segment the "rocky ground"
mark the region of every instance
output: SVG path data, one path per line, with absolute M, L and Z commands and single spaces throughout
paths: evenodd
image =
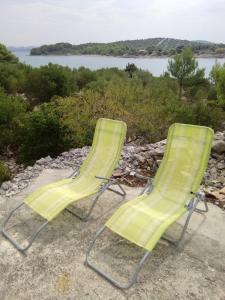
M 222 228 L 225 228 L 225 213 L 216 206 L 209 203 L 209 212 L 205 214 L 197 213 L 193 214 L 185 238 L 179 247 L 174 247 L 163 240 L 159 241 L 144 265 L 138 278 L 138 283 L 128 290 L 120 290 L 114 287 L 84 264 L 86 251 L 97 230 L 106 222 L 116 209 L 125 202 L 135 198 L 140 193 L 141 189 L 123 186 L 128 194 L 123 200 L 116 194 L 106 191 L 99 200 L 88 222 L 83 222 L 65 210 L 54 219 L 39 235 L 25 255 L 20 253 L 0 234 L 0 300 L 7 300 L 41 300 L 145 300 L 149 299 L 154 300 L 225 300 L 224 284 L 225 280 L 225 240 Z M 91 255 L 92 262 L 116 279 L 125 283 L 130 278 L 133 268 L 143 255 L 145 251 L 107 229 L 97 241 Z M 21 202 L 24 198 L 42 185 L 67 177 L 73 170 L 68 169 L 44 169 L 37 178 L 34 178 L 29 186 L 10 199 L 0 196 L 0 225 L 10 211 Z M 9 233 L 21 244 L 43 220 L 25 205 L 14 216 L 8 224 Z M 171 237 L 178 238 L 184 224 L 186 216 L 185 215 L 171 226 L 165 234 Z M 84 214 L 92 203 L 93 197 L 72 205 L 70 209 Z
M 162 159 L 166 142 L 165 140 L 152 144 L 146 144 L 142 145 L 142 141 L 138 140 L 138 141 L 128 143 L 124 146 L 118 168 L 114 171 L 114 177 L 118 178 L 123 183 L 130 186 L 139 186 L 145 184 L 144 181 L 137 177 L 137 174 L 145 175 L 153 177 Z M 54 159 L 49 156 L 39 160 L 32 166 L 28 166 L 25 170 L 20 167 L 16 167 L 14 162 L 10 161 L 9 166 L 14 173 L 17 173 L 12 180 L 3 183 L 0 188 L 0 195 L 6 197 L 10 197 L 15 195 L 28 186 L 33 178 L 38 177 L 42 170 L 47 169 L 60 169 L 71 168 L 75 169 L 79 167 L 87 155 L 90 147 L 86 146 L 82 148 L 73 149 L 67 152 L 62 153 L 61 155 Z M 213 144 L 212 151 L 207 171 L 204 178 L 202 188 L 206 193 L 207 197 L 209 200 L 223 209 L 225 209 L 225 124 L 223 130 L 215 134 L 215 139 Z

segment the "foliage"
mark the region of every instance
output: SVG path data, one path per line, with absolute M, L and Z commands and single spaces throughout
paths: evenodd
M 24 120 L 27 109 L 27 105 L 21 97 L 6 96 L 4 93 L 0 92 L 0 152 L 2 152 L 9 146 L 13 147 L 18 146 L 22 137 L 21 132 L 23 125 Z
M 59 117 L 52 104 L 43 104 L 37 111 L 33 111 L 28 114 L 26 118 L 25 123 L 22 134 L 24 138 L 21 142 L 21 146 L 19 150 L 19 160 L 24 163 L 31 163 L 40 158 L 49 155 L 56 156 L 64 150 L 69 148 L 69 144 L 64 136 L 66 135 L 64 129 L 61 125 L 59 121 Z
M 17 93 L 21 93 L 24 92 L 25 88 L 25 84 L 27 79 L 27 75 L 30 70 L 30 67 L 23 64 L 18 63 L 18 64 L 6 62 L 2 63 L 0 63 L 0 87 L 2 87 L 3 88 L 5 92 L 13 94 Z
M 185 79 L 186 81 L 194 78 L 194 75 L 197 79 L 203 77 L 204 79 L 204 70 L 197 70 L 198 66 L 198 62 L 196 60 L 193 56 L 193 52 L 192 52 L 191 48 L 185 48 L 182 52 L 181 54 L 177 54 L 174 58 L 168 61 L 168 71 L 173 77 L 177 79 L 179 87 L 179 98 L 181 98 L 184 83 Z
M 44 45 L 40 47 L 34 48 L 31 51 L 31 55 L 90 55 L 100 55 L 123 56 L 156 55 L 160 56 L 163 55 L 167 55 L 171 56 L 177 53 L 181 53 L 184 48 L 188 47 L 192 48 L 193 52 L 197 54 L 207 54 L 224 55 L 225 51 L 225 44 L 217 44 L 201 41 L 193 41 L 183 40 L 168 38 L 148 38 L 150 39 L 127 40 L 108 43 L 89 43 L 77 45 L 73 45 L 69 43 L 58 43 L 50 45 Z
M 191 124 L 208 126 L 214 128 L 218 128 L 223 120 L 225 120 L 225 116 L 224 112 L 219 108 L 220 107 L 207 105 L 204 101 L 199 101 L 191 105 L 187 103 L 183 103 L 180 105 L 176 105 L 170 108 L 170 109 L 174 111 L 174 122 L 184 123 Z
M 0 160 L 0 186 L 2 183 L 3 182 L 10 179 L 10 174 L 8 169 L 4 162 Z
M 132 78 L 134 73 L 138 70 L 137 66 L 136 65 L 132 63 L 128 63 L 126 66 L 125 71 L 126 72 L 128 73 L 130 78 Z
M 54 64 L 49 63 L 48 65 L 37 68 L 32 69 L 30 73 L 28 74 L 27 78 L 25 91 L 29 96 L 34 98 L 38 103 L 50 101 L 51 98 L 56 95 L 59 96 L 68 96 L 73 92 L 77 90 L 77 86 L 75 82 L 74 72 L 69 68 Z
M 18 62 L 18 58 L 9 51 L 6 47 L 6 46 L 0 43 L 0 63 L 3 62 L 16 63 Z
M 204 70 L 197 69 L 197 64 L 190 49 L 183 49 L 182 45 L 174 51 L 181 52 L 170 62 L 171 68 L 171 73 L 175 78 L 171 78 L 168 72 L 159 77 L 155 77 L 149 72 L 137 69 L 135 65 L 128 64 L 125 71 L 114 68 L 110 68 L 93 71 L 84 67 L 72 70 L 66 67 L 52 64 L 38 68 L 33 68 L 20 63 L 4 62 L 0 63 L 0 148 L 2 153 L 8 149 L 13 150 L 20 162 L 32 164 L 36 159 L 49 155 L 54 156 L 73 147 L 80 147 L 91 144 L 96 120 L 101 117 L 123 120 L 128 124 L 128 137 L 144 136 L 147 141 L 154 142 L 165 138 L 168 128 L 172 123 L 177 122 L 196 124 L 211 126 L 215 129 L 225 120 L 225 113 L 222 109 L 225 97 L 225 83 L 224 66 L 214 66 L 211 76 L 211 81 L 205 78 Z M 186 101 L 181 101 L 177 94 L 177 82 L 176 77 L 180 81 Z M 11 95 L 23 92 L 23 98 Z M 157 48 L 158 52 L 163 54 L 166 49 Z M 127 40 L 126 51 L 129 51 L 129 42 Z M 116 43 L 114 50 L 118 51 Z M 195 51 L 200 51 L 197 47 Z
M 218 102 L 225 110 L 225 63 L 224 65 L 216 64 L 213 68 L 210 75 L 213 81 L 214 86 L 217 97 Z
M 81 89 L 85 87 L 85 86 L 91 82 L 96 81 L 96 73 L 87 68 L 83 67 L 81 67 L 76 71 L 78 72 L 74 71 L 75 73 L 75 77 L 76 83 L 79 89 Z

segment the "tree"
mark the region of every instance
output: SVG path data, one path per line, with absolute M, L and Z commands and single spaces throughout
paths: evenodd
M 60 123 L 60 119 L 59 115 L 56 111 L 54 103 L 43 103 L 39 108 L 39 110 L 33 111 L 27 114 L 23 131 L 23 139 L 21 142 L 19 152 L 19 161 L 25 163 L 32 163 L 36 160 L 40 158 L 45 156 L 50 155 L 54 157 L 60 154 L 61 152 L 70 148 L 70 145 L 66 138 L 66 130 Z
M 0 62 L 0 87 L 2 87 L 4 91 L 11 94 L 24 92 L 24 88 L 26 80 L 27 75 L 31 69 L 31 67 L 21 63 L 18 63 Z
M 26 87 L 26 91 L 28 95 L 36 99 L 37 102 L 41 103 L 50 101 L 53 96 L 68 96 L 73 92 L 77 90 L 77 88 L 73 71 L 70 68 L 61 66 L 56 64 L 49 63 L 48 65 L 37 68 L 32 69 L 27 78 Z
M 225 63 L 223 66 L 219 64 L 216 64 L 212 69 L 211 73 L 210 74 L 211 78 L 213 81 L 215 88 L 217 96 L 218 101 L 220 105 L 222 105 L 225 109 Z
M 12 146 L 10 147 L 17 146 L 20 142 L 21 135 L 20 133 L 23 126 L 25 115 L 27 110 L 27 106 L 25 102 L 22 98 L 18 97 L 10 96 L 5 95 L 3 92 L 0 92 L 0 153 L 5 151 L 6 147 Z
M 130 78 L 134 77 L 133 76 L 133 73 L 137 71 L 138 69 L 136 65 L 132 63 L 130 63 L 132 64 L 128 63 L 125 69 L 125 72 L 128 72 Z
M 4 45 L 0 43 L 0 62 L 7 62 L 14 63 L 18 63 L 18 58 L 7 49 Z
M 167 67 L 168 71 L 171 75 L 177 79 L 179 87 L 179 98 L 181 98 L 184 81 L 188 79 L 194 75 L 198 67 L 198 63 L 194 57 L 191 48 L 185 48 L 182 52 L 181 54 L 177 54 L 175 57 L 168 61 L 168 65 Z

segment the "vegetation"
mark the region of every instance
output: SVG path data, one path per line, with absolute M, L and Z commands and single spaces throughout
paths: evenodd
M 1 92 L 0 93 L 0 150 L 0 154 L 7 150 L 8 146 L 14 149 L 18 147 L 21 141 L 22 137 L 21 131 L 24 125 L 24 121 L 27 109 L 27 105 L 23 99 L 19 97 L 15 96 L 8 96 Z
M 213 68 L 211 72 L 211 77 L 213 81 L 214 87 L 215 85 L 215 89 L 217 96 L 218 102 L 225 110 L 225 64 L 222 66 L 218 64 L 216 64 Z
M 38 103 L 44 102 L 48 102 L 54 95 L 61 96 L 67 96 L 74 92 L 77 88 L 75 81 L 75 77 L 73 71 L 67 67 L 63 67 L 58 65 L 50 64 L 43 66 L 39 68 L 35 68 L 31 70 L 27 76 L 25 87 L 26 94 L 32 98 L 38 100 Z
M 0 155 L 12 151 L 19 162 L 31 164 L 36 160 L 47 155 L 56 156 L 60 153 L 73 147 L 79 147 L 91 144 L 94 129 L 96 121 L 99 117 L 106 117 L 124 120 L 128 126 L 128 136 L 132 138 L 143 136 L 147 141 L 152 142 L 165 138 L 168 128 L 172 123 L 177 122 L 206 125 L 216 129 L 225 119 L 225 109 L 224 104 L 225 66 L 215 66 L 211 75 L 211 80 L 204 77 L 204 70 L 199 70 L 190 49 L 185 49 L 168 64 L 168 71 L 163 76 L 155 77 L 150 73 L 139 69 L 134 64 L 128 64 L 124 71 L 116 68 L 101 69 L 96 71 L 92 71 L 86 68 L 72 69 L 52 64 L 38 68 L 33 68 L 14 61 L 9 62 L 6 54 L 6 59 L 0 63 L 0 116 Z M 179 97 L 178 89 L 182 90 L 182 98 Z
M 0 44 L 0 62 L 7 62 L 14 63 L 18 63 L 18 58 L 9 51 L 5 46 L 6 45 Z
M 183 86 L 189 79 L 189 81 L 195 77 L 195 80 L 200 77 L 204 78 L 204 69 L 198 69 L 198 64 L 197 60 L 193 57 L 193 53 L 191 49 L 192 48 L 185 48 L 181 54 L 177 54 L 173 59 L 169 60 L 168 65 L 168 70 L 171 75 L 177 79 L 179 87 L 179 98 L 181 98 Z
M 193 52 L 197 55 L 211 55 L 219 57 L 225 57 L 225 44 L 218 44 L 202 41 L 192 41 L 175 39 L 167 38 L 150 38 L 148 39 L 130 40 L 113 42 L 109 43 L 89 43 L 77 45 L 73 45 L 69 43 L 60 43 L 49 45 L 43 45 L 43 46 L 31 49 L 31 55 L 97 55 L 120 56 L 137 56 L 142 55 L 163 56 L 172 56 L 177 53 L 181 53 L 184 48 L 188 47 L 192 48 Z
M 4 162 L 0 160 L 0 184 L 5 181 L 10 179 L 10 174 L 8 169 Z

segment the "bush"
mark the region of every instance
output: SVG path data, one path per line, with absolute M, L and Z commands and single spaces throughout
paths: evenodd
M 23 99 L 19 97 L 10 96 L 6 96 L 4 93 L 0 92 L 0 152 L 2 152 L 9 146 L 13 147 L 18 145 L 23 137 L 22 136 L 21 131 L 24 125 L 25 114 L 27 110 L 27 106 Z
M 217 98 L 219 105 L 225 109 L 225 63 L 223 66 L 219 64 L 216 64 L 212 69 L 211 73 L 210 74 L 214 84 L 217 95 Z
M 16 63 L 18 62 L 18 58 L 7 49 L 4 45 L 0 43 L 0 62 L 5 62 Z
M 54 157 L 61 153 L 63 151 L 69 149 L 70 145 L 66 139 L 66 133 L 64 129 L 60 124 L 58 115 L 55 110 L 54 106 L 50 104 L 43 104 L 38 111 L 34 111 L 28 114 L 25 123 L 23 134 L 24 137 L 19 150 L 19 161 L 25 163 L 32 163 L 39 158 L 44 157 L 50 155 Z
M 90 70 L 90 69 L 83 67 L 81 67 L 77 70 L 79 71 L 74 71 L 75 76 L 76 80 L 76 83 L 79 89 L 81 89 L 83 88 L 89 83 L 97 80 L 96 74 L 95 72 Z
M 22 64 L 18 64 L 3 62 L 5 63 L 0 63 L 0 85 L 4 90 L 4 91 L 8 93 L 12 93 L 23 92 L 25 88 L 25 84 L 27 75 L 30 69 L 31 68 Z
M 62 99 L 58 99 L 56 103 L 56 110 L 60 118 L 60 122 L 61 126 L 65 129 L 65 137 L 66 139 L 72 147 L 80 147 L 86 145 L 91 145 L 95 126 L 96 122 L 98 118 L 103 117 L 115 119 L 121 119 L 126 120 L 128 115 L 126 111 L 122 108 L 121 104 L 120 104 L 108 98 L 101 95 L 103 94 L 96 91 L 86 90 L 80 95 L 75 96 Z
M 9 171 L 4 162 L 0 160 L 0 185 L 5 181 L 9 180 L 10 179 L 10 175 Z
M 74 72 L 69 68 L 54 64 L 49 63 L 47 66 L 43 66 L 39 68 L 32 69 L 30 73 L 28 74 L 26 84 L 26 91 L 29 96 L 36 99 L 36 103 L 49 102 L 53 96 L 67 96 L 78 89 L 75 81 Z
M 193 104 L 183 103 L 182 105 L 176 106 L 174 108 L 174 122 L 177 122 L 198 125 L 202 125 L 211 127 L 215 129 L 219 128 L 219 127 L 224 120 L 225 119 L 225 115 L 223 111 L 219 107 L 210 105 L 201 101 L 198 102 Z

